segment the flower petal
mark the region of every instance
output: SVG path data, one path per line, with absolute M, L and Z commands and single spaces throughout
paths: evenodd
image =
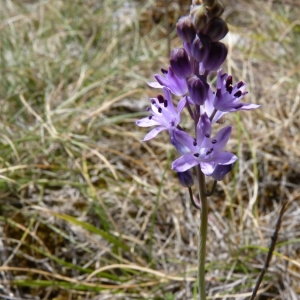
M 225 165 L 234 163 L 234 162 L 239 158 L 233 154 L 229 152 L 223 151 L 225 152 L 219 152 L 213 160 L 216 163 L 221 165 Z
M 216 166 L 216 163 L 213 161 L 209 162 L 201 162 L 200 164 L 201 170 L 206 176 L 210 176 L 213 172 Z
M 157 136 L 157 134 L 164 130 L 166 130 L 166 127 L 162 126 L 157 126 L 159 127 L 156 127 L 149 132 L 144 138 L 143 141 L 146 141 L 151 139 Z
M 184 172 L 193 167 L 199 164 L 199 163 L 193 154 L 189 153 L 187 154 L 185 154 L 179 158 L 175 160 L 172 164 L 172 169 L 178 172 Z
M 149 86 L 153 88 L 162 88 L 164 87 L 157 82 L 149 82 L 147 83 L 148 85 Z
M 223 149 L 227 143 L 229 139 L 231 134 L 232 128 L 231 126 L 227 126 L 227 127 L 221 129 L 212 139 L 212 142 L 213 144 L 215 140 L 215 149 L 218 151 Z
M 174 130 L 173 135 L 175 140 L 179 143 L 187 147 L 191 152 L 195 152 L 197 151 L 197 147 L 195 145 L 195 141 L 190 135 L 185 132 L 181 130 Z
M 137 121 L 136 120 L 136 125 L 142 127 L 147 127 L 159 125 L 162 123 L 156 121 L 151 118 L 149 120 L 149 117 L 144 117 L 146 118 L 141 119 Z

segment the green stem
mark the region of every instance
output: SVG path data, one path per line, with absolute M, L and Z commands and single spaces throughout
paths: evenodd
M 206 245 L 207 234 L 208 216 L 208 208 L 206 192 L 205 176 L 201 170 L 199 164 L 197 168 L 198 184 L 200 201 L 201 205 L 200 222 L 199 232 L 198 255 L 198 281 L 200 300 L 206 300 L 205 276 L 205 267 Z

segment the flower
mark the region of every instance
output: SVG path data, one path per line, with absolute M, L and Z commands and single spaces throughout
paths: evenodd
M 196 129 L 197 135 L 196 140 L 183 131 L 174 131 L 174 134 L 178 142 L 186 146 L 191 151 L 184 154 L 173 162 L 172 169 L 178 172 L 183 172 L 199 164 L 203 173 L 208 176 L 212 175 L 218 165 L 228 165 L 234 163 L 238 158 L 230 152 L 222 151 L 229 139 L 231 132 L 231 127 L 229 126 L 222 129 L 211 139 L 211 123 L 206 113 L 203 113 L 200 118 Z
M 206 100 L 204 104 L 200 106 L 200 112 L 201 114 L 206 113 L 210 118 L 214 113 L 214 116 L 212 120 L 211 121 L 212 124 L 216 123 L 220 118 L 224 116 L 228 112 L 223 112 L 218 110 L 217 109 L 215 113 L 215 107 L 213 106 L 213 102 L 215 97 L 215 93 L 209 88 Z
M 168 70 L 169 71 L 167 71 L 163 69 L 161 70 L 165 77 L 155 73 L 154 78 L 158 81 L 156 82 L 150 82 L 147 84 L 151 87 L 156 88 L 161 88 L 165 87 L 169 88 L 172 93 L 177 96 L 181 96 L 185 95 L 188 91 L 188 89 L 187 84 L 185 79 L 178 78 L 175 74 L 171 66 L 170 65 Z
M 151 115 L 136 122 L 136 125 L 143 127 L 158 126 L 153 129 L 144 137 L 143 141 L 149 140 L 153 138 L 160 132 L 164 130 L 169 130 L 171 132 L 175 130 L 180 121 L 180 114 L 186 103 L 188 97 L 183 97 L 179 102 L 177 108 L 177 112 L 175 109 L 172 102 L 171 94 L 169 88 L 163 87 L 164 92 L 164 96 L 160 95 L 156 98 L 151 98 L 151 109 L 149 106 L 148 111 L 152 110 L 151 111 Z
M 253 110 L 261 106 L 256 104 L 251 104 L 239 102 L 247 92 L 245 92 L 245 84 L 242 80 L 233 86 L 232 85 L 232 76 L 230 76 L 226 73 L 222 74 L 222 68 L 217 73 L 217 90 L 215 94 L 215 97 L 213 101 L 213 105 L 215 109 L 225 112 L 234 112 L 240 110 Z

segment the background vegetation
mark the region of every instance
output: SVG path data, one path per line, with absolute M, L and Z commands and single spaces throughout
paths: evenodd
M 190 1 L 77 0 L 71 1 L 56 0 L 34 1 L 1 0 L 0 21 L 0 102 L 1 106 L 0 139 L 0 299 L 195 299 L 198 213 L 190 204 L 186 190 L 180 186 L 169 165 L 177 155 L 168 142 L 168 134 L 161 134 L 154 142 L 140 142 L 147 131 L 135 126 L 135 120 L 143 116 L 150 97 L 155 97 L 158 93 L 145 85 L 160 68 L 167 68 L 169 48 L 181 46 L 173 28 L 178 17 L 188 12 Z M 226 121 L 235 125 L 228 149 L 240 157 L 233 174 L 218 185 L 217 191 L 210 200 L 209 231 L 207 261 L 207 289 L 210 299 L 247 299 L 262 267 L 281 205 L 291 201 L 285 214 L 271 266 L 261 287 L 259 299 L 278 299 L 297 300 L 300 296 L 300 147 L 299 119 L 300 89 L 300 8 L 297 0 L 245 1 L 224 0 L 226 7 L 224 17 L 231 27 L 226 42 L 230 51 L 223 70 L 233 74 L 235 82 L 242 79 L 248 83 L 247 102 L 262 104 L 262 108 L 247 114 L 242 112 Z

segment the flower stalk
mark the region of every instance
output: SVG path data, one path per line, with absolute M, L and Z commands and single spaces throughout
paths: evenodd
M 198 187 L 199 191 L 199 196 L 201 204 L 200 219 L 199 233 L 198 242 L 198 277 L 197 275 L 198 283 L 199 295 L 201 300 L 206 300 L 205 277 L 205 268 L 206 246 L 207 235 L 208 219 L 208 206 L 206 192 L 205 176 L 202 172 L 199 166 L 197 166 Z

